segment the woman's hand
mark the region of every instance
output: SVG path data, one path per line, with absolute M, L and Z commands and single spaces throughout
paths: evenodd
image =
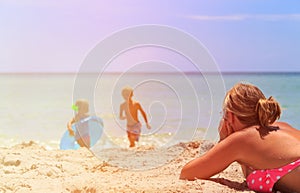
M 220 120 L 219 129 L 218 127 L 220 140 L 221 141 L 233 133 L 234 133 L 234 131 L 230 123 L 224 118 L 222 118 L 221 122 Z

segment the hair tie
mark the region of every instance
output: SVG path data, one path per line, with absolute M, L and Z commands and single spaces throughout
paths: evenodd
M 79 108 L 77 105 L 73 104 L 72 107 L 73 110 L 77 112 Z

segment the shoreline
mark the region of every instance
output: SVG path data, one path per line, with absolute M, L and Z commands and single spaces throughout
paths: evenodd
M 165 149 L 160 148 L 158 149 L 152 146 L 140 146 L 132 149 L 124 148 L 112 148 L 104 150 L 100 152 L 92 152 L 85 148 L 81 148 L 78 150 L 48 150 L 34 142 L 26 142 L 7 148 L 0 148 L 0 173 L 1 177 L 0 184 L 0 192 L 69 192 L 78 193 L 89 192 L 93 193 L 98 192 L 254 192 L 248 190 L 241 171 L 239 165 L 236 163 L 231 164 L 227 169 L 209 180 L 199 180 L 191 181 L 179 180 L 179 175 L 182 167 L 190 160 L 200 155 L 201 146 L 205 146 L 203 141 L 197 141 L 177 144 Z

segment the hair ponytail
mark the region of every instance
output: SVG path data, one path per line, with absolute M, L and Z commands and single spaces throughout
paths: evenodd
M 281 110 L 279 103 L 278 103 L 272 96 L 267 99 L 263 98 L 259 99 L 256 106 L 256 110 L 258 117 L 259 122 L 262 127 L 267 127 L 271 124 L 275 122 L 276 120 L 280 118 Z
M 241 83 L 237 83 L 233 88 L 228 91 L 226 96 L 224 100 L 224 104 L 223 108 L 235 114 L 240 122 L 247 127 L 260 125 L 262 127 L 268 127 L 275 122 L 279 118 L 281 113 L 281 109 L 279 103 L 272 97 L 267 99 L 261 90 L 257 87 L 253 85 L 249 84 Z

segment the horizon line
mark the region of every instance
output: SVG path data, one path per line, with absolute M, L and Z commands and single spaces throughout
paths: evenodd
M 214 71 L 205 71 L 201 72 L 189 71 L 183 71 L 180 73 L 189 74 L 213 74 L 211 75 L 218 74 L 225 74 L 223 75 L 229 74 L 227 75 L 236 74 L 300 74 L 300 71 L 219 71 L 221 72 Z M 13 74 L 15 75 L 22 74 L 24 75 L 29 74 L 27 75 L 34 74 L 58 74 L 65 75 L 63 74 L 70 75 L 75 75 L 80 73 L 78 72 L 0 72 L 0 75 L 9 75 Z M 127 72 L 125 73 L 132 74 L 176 74 L 179 72 L 162 72 L 146 71 L 143 71 L 139 72 Z M 121 74 L 125 72 L 120 71 L 116 71 L 114 72 L 105 72 L 102 74 L 108 74 L 106 75 L 115 74 Z M 79 74 L 99 74 L 102 72 L 82 72 Z

